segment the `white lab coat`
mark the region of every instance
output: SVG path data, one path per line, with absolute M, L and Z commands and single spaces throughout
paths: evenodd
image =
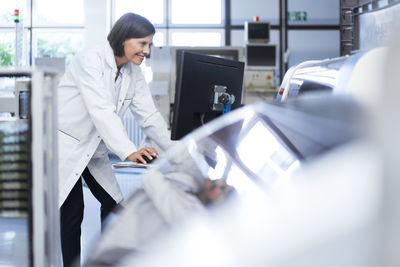
M 130 107 L 138 124 L 142 127 L 145 134 L 159 145 L 162 149 L 166 149 L 171 143 L 166 124 L 155 106 L 149 89 L 139 66 L 132 63 L 126 63 L 120 92 L 117 103 L 115 88 L 115 80 L 117 69 L 114 55 L 111 47 L 108 43 L 85 49 L 74 58 L 60 82 L 58 89 L 58 118 L 59 170 L 59 207 L 63 203 L 85 168 L 88 167 L 91 173 L 99 184 L 104 188 L 117 203 L 122 200 L 122 195 L 118 185 L 107 154 L 107 148 L 114 152 L 121 160 L 125 160 L 130 154 L 138 150 L 128 137 L 121 120 L 126 110 Z

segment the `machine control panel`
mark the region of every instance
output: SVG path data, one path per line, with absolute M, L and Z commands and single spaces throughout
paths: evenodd
M 251 92 L 274 92 L 278 89 L 276 89 L 275 76 L 275 72 L 272 70 L 246 70 L 245 72 L 244 83 L 244 87 L 246 91 Z

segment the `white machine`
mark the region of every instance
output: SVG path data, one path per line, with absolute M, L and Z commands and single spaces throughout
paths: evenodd
M 56 73 L 44 72 L 38 69 L 29 68 L 1 69 L 0 74 L 0 200 L 0 266 L 60 266 L 59 241 L 58 184 L 56 118 Z
M 358 98 L 360 101 L 369 103 L 379 97 L 382 92 L 378 92 L 380 84 L 383 82 L 377 74 L 377 66 L 384 68 L 384 60 L 389 52 L 389 48 L 385 46 L 372 49 L 368 51 L 358 53 L 351 56 L 346 56 L 330 59 L 305 61 L 289 69 L 285 75 L 276 98 L 280 102 L 285 102 L 287 99 L 305 95 L 326 93 L 331 94 L 350 94 Z M 360 87 L 360 83 L 366 83 L 364 87 Z M 372 83 L 376 84 L 374 88 L 370 88 Z M 361 88 L 369 88 L 369 90 Z
M 277 61 L 276 53 L 276 45 L 269 44 L 270 38 L 270 22 L 262 22 L 257 20 L 253 22 L 245 21 L 245 61 L 246 65 L 244 81 L 244 88 L 246 93 L 250 93 L 254 92 L 259 93 L 275 93 L 277 89 L 276 86 L 276 77 L 275 77 Z

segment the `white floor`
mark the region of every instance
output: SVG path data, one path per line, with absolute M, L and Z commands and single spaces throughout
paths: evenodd
M 84 218 L 82 226 L 81 248 L 82 252 L 81 257 L 81 261 L 84 262 L 87 256 L 91 249 L 92 245 L 100 236 L 100 206 L 99 202 L 95 199 L 88 188 L 83 186 L 85 208 L 84 213 Z M 142 168 L 125 168 L 114 170 L 123 195 L 125 199 L 134 191 L 142 186 L 141 185 L 140 181 L 142 173 L 146 170 Z
M 29 262 L 28 231 L 28 220 L 25 218 L 6 218 L 2 217 L 4 218 L 0 218 L 0 266 L 4 267 L 21 266 L 28 266 Z

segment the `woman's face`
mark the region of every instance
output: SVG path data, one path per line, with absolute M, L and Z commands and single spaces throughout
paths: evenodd
M 123 42 L 124 52 L 126 59 L 131 62 L 137 65 L 140 65 L 146 56 L 150 54 L 150 46 L 153 40 L 153 35 L 151 35 L 141 38 L 133 38 L 126 40 Z

